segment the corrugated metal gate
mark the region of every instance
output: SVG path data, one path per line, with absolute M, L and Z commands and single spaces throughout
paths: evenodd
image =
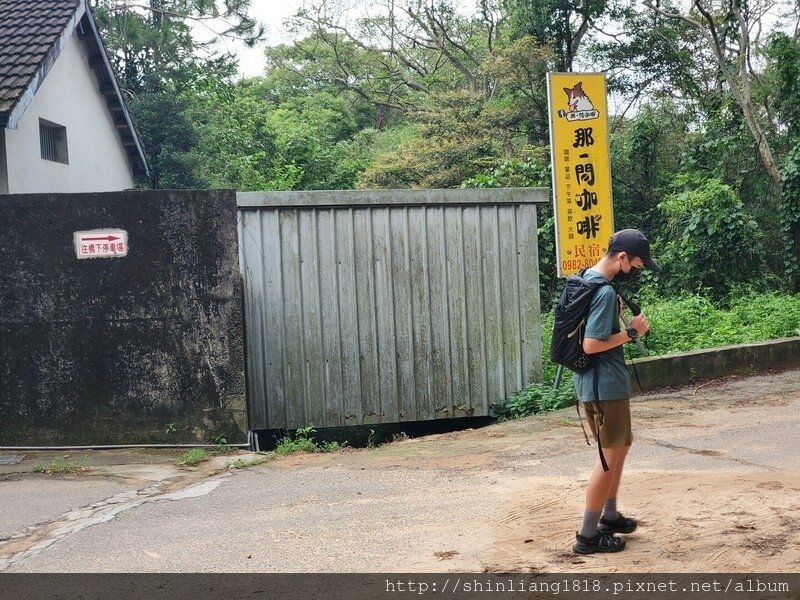
M 244 277 L 247 368 L 250 429 L 340 426 L 487 415 L 491 403 L 502 400 L 541 375 L 541 361 L 536 204 L 549 201 L 548 189 L 410 190 L 238 193 L 240 262 Z

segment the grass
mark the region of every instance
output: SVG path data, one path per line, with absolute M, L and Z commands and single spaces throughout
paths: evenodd
M 651 354 L 658 355 L 723 346 L 757 342 L 800 335 L 800 295 L 790 295 L 771 293 L 756 293 L 744 291 L 731 297 L 726 306 L 716 304 L 703 295 L 686 296 L 654 302 L 645 309 L 652 328 L 647 340 Z
M 208 459 L 207 452 L 201 448 L 193 448 L 180 456 L 176 463 L 179 466 L 194 466 Z
M 234 469 L 238 469 L 245 468 L 253 466 L 257 466 L 266 462 L 267 462 L 273 458 L 267 454 L 263 456 L 257 458 L 249 459 L 245 459 L 239 458 L 230 463 L 229 468 Z
M 34 473 L 49 474 L 81 474 L 87 472 L 89 468 L 85 460 L 78 463 L 70 461 L 63 461 L 55 460 L 48 466 L 40 464 L 35 464 L 32 470 Z
M 215 456 L 231 452 L 231 448 L 227 441 L 226 434 L 222 433 L 211 437 L 211 442 L 215 446 L 208 450 L 201 448 L 194 448 L 181 455 L 175 463 L 180 466 L 195 466 L 200 463 L 209 459 L 211 455 Z
M 231 448 L 227 441 L 227 436 L 224 432 L 211 437 L 211 443 L 215 445 L 215 447 L 212 452 L 215 454 L 222 454 L 230 452 Z
M 555 410 L 575 404 L 574 388 L 570 372 L 566 370 L 560 388 L 554 388 L 552 383 L 533 383 L 516 392 L 503 403 L 493 404 L 492 411 L 501 421 L 520 418 L 536 413 Z
M 645 290 L 639 299 L 652 329 L 644 340 L 651 356 L 740 344 L 758 342 L 800 335 L 800 295 L 756 292 L 741 288 L 723 303 L 715 303 L 705 294 L 687 294 L 672 298 L 664 298 Z M 492 412 L 502 420 L 520 418 L 543 411 L 559 409 L 574 405 L 574 388 L 570 371 L 565 369 L 560 387 L 553 388 L 557 366 L 547 359 L 550 345 L 554 314 L 549 311 L 542 315 L 543 383 L 534 383 L 517 392 L 503 402 L 492 405 Z M 624 346 L 627 360 L 640 356 L 634 346 Z
M 331 442 L 321 443 L 315 442 L 312 436 L 317 431 L 312 427 L 306 427 L 296 430 L 294 437 L 288 435 L 280 440 L 275 450 L 273 451 L 276 456 L 282 456 L 297 452 L 320 453 L 333 452 L 341 450 L 348 443 Z
M 294 435 L 288 435 L 280 439 L 275 450 L 267 452 L 260 452 L 261 456 L 253 459 L 237 459 L 230 463 L 229 468 L 236 469 L 259 465 L 276 458 L 295 453 L 325 453 L 341 451 L 348 443 L 331 442 L 323 443 L 316 442 L 312 436 L 317 431 L 312 427 L 305 427 L 297 430 Z

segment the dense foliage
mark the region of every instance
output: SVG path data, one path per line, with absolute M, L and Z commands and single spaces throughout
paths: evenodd
M 195 40 L 194 25 L 222 17 L 217 37 L 236 36 L 257 44 L 264 31 L 248 17 L 249 0 L 97 0 L 97 14 L 153 166 L 155 179 L 141 184 L 175 188 L 208 187 L 248 190 L 550 186 L 546 76 L 547 71 L 605 71 L 610 93 L 612 182 L 616 228 L 637 227 L 646 232 L 666 270 L 660 278 L 647 273 L 630 293 L 640 298 L 653 322 L 652 346 L 659 352 L 792 334 L 797 328 L 795 299 L 782 295 L 800 290 L 800 5 L 792 0 L 706 0 L 645 2 L 641 7 L 622 0 L 476 0 L 469 12 L 456 0 L 350 0 L 307 2 L 290 23 L 295 42 L 265 49 L 266 67 L 261 77 L 237 81 L 235 59 Z M 539 221 L 542 307 L 548 312 L 561 287 L 556 275 L 552 210 L 541 206 Z M 512 400 L 519 405 L 551 406 L 552 400 L 531 389 Z
M 745 287 L 738 287 L 731 295 L 727 303 L 714 302 L 706 293 L 680 295 L 674 298 L 644 297 L 651 329 L 644 341 L 651 356 L 782 338 L 800 336 L 800 296 L 791 294 L 761 293 Z M 570 372 L 565 370 L 558 388 L 554 388 L 557 366 L 545 358 L 544 364 L 543 383 L 534 383 L 518 391 L 504 402 L 493 405 L 493 411 L 499 417 L 505 419 L 517 418 L 544 411 L 568 407 L 575 403 L 574 389 Z M 553 316 L 545 315 L 542 325 L 542 341 L 544 349 L 549 348 Z M 636 358 L 640 355 L 634 345 L 626 345 L 626 360 Z
M 211 187 L 244 190 L 550 186 L 546 76 L 547 71 L 606 71 L 612 103 L 611 142 L 614 211 L 617 228 L 638 226 L 648 234 L 666 271 L 659 278 L 647 273 L 631 292 L 645 306 L 653 324 L 652 347 L 658 353 L 791 334 L 798 329 L 794 297 L 776 295 L 800 290 L 800 6 L 789 0 L 693 0 L 689 3 L 649 2 L 638 8 L 621 0 L 477 0 L 469 12 L 452 0 L 386 0 L 310 2 L 291 21 L 295 42 L 265 49 L 266 67 L 262 76 L 237 81 L 235 57 L 214 51 L 213 41 L 199 42 L 195 34 L 199 22 L 218 38 L 237 37 L 258 44 L 264 30 L 248 16 L 250 0 L 149 0 L 145 2 L 98 0 L 95 9 L 156 176 L 141 185 L 175 188 Z M 542 306 L 547 312 L 561 289 L 556 273 L 552 210 L 541 206 L 539 220 Z M 516 404 L 548 407 L 552 399 L 530 390 L 512 399 Z M 704 322 L 698 333 L 690 325 Z
M 267 49 L 264 75 L 249 80 L 235 80 L 235 57 L 215 52 L 212 43 L 196 41 L 196 24 L 224 23 L 216 37 L 242 37 L 255 44 L 263 39 L 263 29 L 248 17 L 248 0 L 151 0 L 146 3 L 99 0 L 96 10 L 148 152 L 158 187 L 229 187 L 241 190 L 549 186 L 549 143 L 545 75 L 552 70 L 606 71 L 615 109 L 611 125 L 612 174 L 616 227 L 641 227 L 653 240 L 669 271 L 662 278 L 645 282 L 668 295 L 709 287 L 712 298 L 724 298 L 734 285 L 746 283 L 764 289 L 798 290 L 800 281 L 800 32 L 796 25 L 800 8 L 788 0 L 765 4 L 727 0 L 694 0 L 687 12 L 664 2 L 637 8 L 619 0 L 548 1 L 478 0 L 470 12 L 451 0 L 373 0 L 366 2 L 309 2 L 290 22 L 296 41 Z M 551 216 L 545 207 L 540 215 L 543 305 L 548 309 L 559 288 L 554 269 Z

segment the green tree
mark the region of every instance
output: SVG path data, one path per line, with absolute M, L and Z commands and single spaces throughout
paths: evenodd
M 720 2 L 709 0 L 693 0 L 688 13 L 672 6 L 656 4 L 651 0 L 646 0 L 645 5 L 659 18 L 681 24 L 699 35 L 714 58 L 719 94 L 725 96 L 717 104 L 724 106 L 728 98 L 733 101 L 748 131 L 763 169 L 773 183 L 774 193 L 760 199 L 770 205 L 773 211 L 788 215 L 789 222 L 786 242 L 795 265 L 800 257 L 800 237 L 792 234 L 791 223 L 794 219 L 795 210 L 784 206 L 783 189 L 786 177 L 781 171 L 781 161 L 776 152 L 780 145 L 781 129 L 787 125 L 772 118 L 770 106 L 775 100 L 769 96 L 769 90 L 761 85 L 761 71 L 765 57 L 761 34 L 765 27 L 765 18 L 776 3 L 787 9 L 793 5 L 784 0 L 774 3 L 750 2 L 743 0 L 724 0 Z M 800 280 L 794 282 L 795 289 L 800 289 Z
M 357 122 L 355 116 L 345 100 L 328 92 L 318 92 L 311 95 L 291 99 L 281 104 L 269 113 L 268 118 L 271 129 L 275 135 L 277 153 L 276 160 L 283 165 L 294 165 L 302 175 L 296 185 L 296 189 L 337 189 L 352 186 L 353 181 L 345 182 L 338 178 L 342 174 L 336 164 L 340 155 L 340 146 L 357 132 Z
M 395 150 L 379 157 L 361 176 L 358 186 L 364 188 L 448 188 L 457 187 L 465 180 L 480 172 L 505 155 L 505 149 L 514 143 L 508 131 L 497 125 L 497 114 L 493 112 L 483 97 L 465 90 L 438 94 L 414 114 L 414 119 L 419 125 L 419 136 L 405 141 Z
M 159 89 L 180 89 L 198 84 L 203 85 L 209 78 L 230 77 L 235 71 L 235 59 L 229 54 L 220 54 L 214 46 L 221 39 L 240 39 L 252 46 L 264 38 L 264 27 L 248 16 L 250 0 L 149 0 L 142 2 L 131 0 L 97 0 L 94 10 L 113 64 L 123 87 L 130 92 Z M 203 30 L 212 34 L 208 42 L 198 41 L 191 28 L 198 23 L 203 24 Z
M 245 81 L 233 87 L 231 95 L 223 99 L 215 97 L 197 98 L 193 113 L 201 138 L 199 149 L 202 157 L 203 171 L 209 179 L 210 186 L 216 188 L 231 188 L 243 190 L 293 189 L 300 176 L 288 165 L 282 168 L 275 164 L 277 145 L 268 118 L 268 104 L 260 97 L 259 88 L 256 81 Z
M 551 48 L 540 44 L 532 37 L 526 35 L 496 49 L 494 53 L 485 60 L 482 66 L 482 71 L 494 84 L 494 93 L 488 101 L 497 115 L 503 114 L 502 120 L 498 119 L 498 124 L 507 130 L 526 136 L 528 142 L 532 144 L 545 144 L 549 142 L 549 118 L 547 92 L 545 83 L 547 72 L 552 69 L 554 54 Z
M 368 15 L 353 17 L 350 11 L 357 7 L 361 15 L 365 2 L 346 0 L 335 4 L 323 2 L 301 9 L 293 20 L 296 31 L 303 38 L 291 45 L 268 51 L 271 66 L 295 75 L 293 82 L 296 87 L 325 85 L 352 92 L 375 108 L 375 129 L 381 129 L 396 115 L 415 110 L 427 95 L 465 89 L 474 94 L 492 95 L 494 83 L 481 69 L 484 62 L 494 51 L 499 32 L 500 16 L 485 0 L 480 3 L 480 9 L 470 17 L 461 16 L 451 0 L 411 0 L 367 1 Z
M 550 48 L 554 54 L 554 70 L 562 72 L 571 72 L 587 35 L 593 26 L 610 8 L 608 0 L 503 0 L 502 4 L 508 16 L 508 35 L 513 39 L 527 36 L 535 40 L 537 45 Z
M 742 202 L 733 189 L 716 179 L 705 179 L 690 176 L 677 178 L 675 192 L 659 205 L 667 220 L 666 237 L 658 242 L 667 274 L 664 280 L 671 291 L 692 291 L 705 287 L 716 298 L 724 298 L 737 283 L 754 283 L 762 279 L 763 259 L 762 233 L 757 222 L 745 209 Z
M 124 92 L 128 95 L 134 119 L 143 138 L 146 153 L 153 167 L 154 183 L 160 187 L 190 188 L 208 186 L 211 180 L 202 170 L 202 150 L 199 146 L 202 136 L 194 110 L 199 103 L 210 107 L 209 97 L 221 101 L 230 94 L 231 81 L 236 69 L 235 58 L 228 54 L 221 54 L 214 49 L 215 42 L 227 38 L 241 39 L 252 45 L 264 38 L 264 28 L 248 16 L 250 0 L 148 0 L 141 2 L 130 0 L 97 0 L 94 9 L 112 63 Z M 208 42 L 197 41 L 192 26 L 202 23 L 204 31 L 212 33 Z
M 538 147 L 549 139 L 547 103 L 544 79 L 552 54 L 549 49 L 538 46 L 531 37 L 523 37 L 504 47 L 496 46 L 480 67 L 480 76 L 491 82 L 492 94 L 473 91 L 467 87 L 443 92 L 431 92 L 420 99 L 416 109 L 408 113 L 408 120 L 419 125 L 417 138 L 404 141 L 402 146 L 382 156 L 365 171 L 359 182 L 359 187 L 453 187 L 461 185 L 463 181 L 489 173 L 503 163 L 510 166 L 517 159 L 525 163 L 530 149 Z
M 208 96 L 198 100 L 192 111 L 201 136 L 199 147 L 202 163 L 202 172 L 207 176 L 212 187 L 230 187 L 241 190 L 345 189 L 353 187 L 357 175 L 366 165 L 370 151 L 364 141 L 373 139 L 374 130 L 359 136 L 359 116 L 346 99 L 326 91 L 319 91 L 301 96 L 291 97 L 278 104 L 274 103 L 269 88 L 262 79 L 243 80 L 232 87 L 230 97 L 222 98 Z
M 781 170 L 783 201 L 781 213 L 781 223 L 785 240 L 787 241 L 784 264 L 787 272 L 793 279 L 794 291 L 800 291 L 800 257 L 797 252 L 800 247 L 800 37 L 791 38 L 787 35 L 778 33 L 770 41 L 767 53 L 772 62 L 772 79 L 775 83 L 775 106 L 781 121 L 786 127 L 786 153 Z M 790 252 L 793 245 L 795 252 Z
M 201 157 L 198 152 L 199 134 L 190 117 L 190 103 L 188 98 L 154 92 L 144 92 L 133 97 L 130 103 L 131 110 L 136 116 L 137 129 L 142 139 L 151 167 L 154 187 L 166 189 L 187 189 L 208 187 L 210 181 L 202 174 Z
M 657 208 L 672 181 L 683 169 L 686 138 L 691 116 L 670 100 L 664 99 L 657 102 L 643 104 L 633 120 L 618 119 L 611 141 L 612 183 L 615 219 L 618 228 L 630 227 L 639 228 L 654 237 L 661 229 L 662 216 Z

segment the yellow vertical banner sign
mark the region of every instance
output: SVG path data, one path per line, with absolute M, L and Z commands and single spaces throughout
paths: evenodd
M 549 73 L 547 78 L 550 127 L 552 183 L 554 198 L 556 257 L 559 277 L 564 277 L 594 265 L 607 251 L 609 240 L 614 230 L 605 77 L 603 73 Z

